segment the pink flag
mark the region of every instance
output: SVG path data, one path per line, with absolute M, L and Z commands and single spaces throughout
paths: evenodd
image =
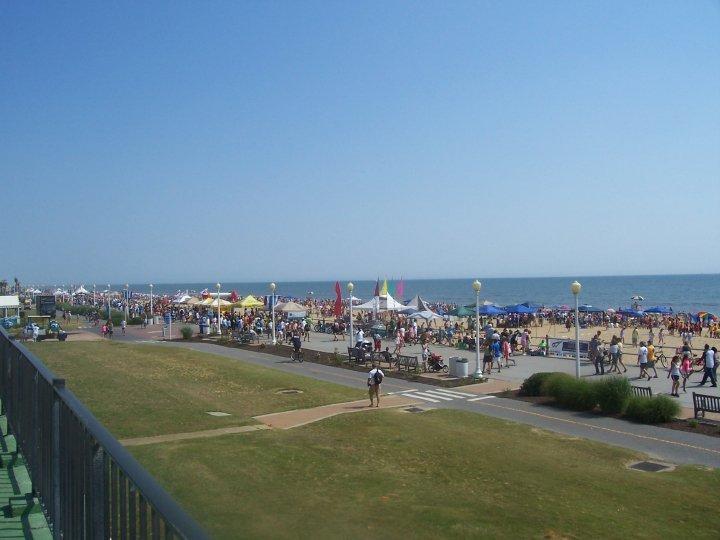
M 398 298 L 402 299 L 404 294 L 404 282 L 402 278 L 401 278 L 399 282 L 396 285 L 395 290 L 397 298 Z

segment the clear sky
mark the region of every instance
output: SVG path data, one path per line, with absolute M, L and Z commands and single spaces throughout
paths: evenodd
M 3 2 L 0 6 L 0 198 L 4 228 L 0 276 L 31 282 L 220 281 L 371 278 L 386 275 L 418 277 L 586 275 L 719 272 L 720 264 L 717 235 L 720 206 L 720 1 L 415 2 L 385 1 L 325 2 Z

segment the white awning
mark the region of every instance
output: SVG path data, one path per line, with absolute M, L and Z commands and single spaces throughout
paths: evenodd
M 15 309 L 20 307 L 19 297 L 15 295 L 11 295 L 9 296 L 0 296 L 0 309 Z

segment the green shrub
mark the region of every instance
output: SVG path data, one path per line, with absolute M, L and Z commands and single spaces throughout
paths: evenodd
M 542 396 L 542 389 L 543 385 L 548 378 L 554 374 L 551 372 L 540 372 L 532 375 L 524 381 L 519 390 L 519 394 L 525 396 Z
M 180 331 L 183 338 L 187 340 L 191 338 L 193 334 L 193 330 L 192 327 L 188 326 L 183 326 Z
M 559 387 L 565 384 L 568 384 L 567 381 L 571 381 L 575 378 L 565 373 L 553 373 L 546 377 L 542 383 L 540 389 L 540 395 L 547 396 L 553 396 L 560 391 Z
M 141 325 L 143 322 L 143 318 L 135 316 L 132 316 L 128 321 L 128 325 Z
M 623 377 L 611 377 L 599 381 L 593 384 L 595 388 L 597 400 L 601 410 L 606 414 L 615 414 L 622 413 L 627 405 L 632 393 L 631 386 L 628 380 Z
M 543 386 L 547 390 L 547 394 L 554 398 L 558 405 L 565 408 L 581 411 L 586 411 L 594 409 L 597 404 L 597 397 L 595 385 L 582 379 L 577 379 L 569 375 L 561 373 L 557 373 L 548 378 Z
M 625 415 L 634 420 L 643 423 L 651 424 L 668 422 L 674 419 L 680 412 L 680 406 L 678 402 L 673 400 L 666 396 L 643 397 L 633 396 L 629 399 L 626 409 Z

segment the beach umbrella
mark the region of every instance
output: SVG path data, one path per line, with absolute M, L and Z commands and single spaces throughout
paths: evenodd
M 521 304 L 529 308 L 540 309 L 544 307 L 544 305 L 539 303 L 528 301 L 526 301 Z
M 285 312 L 306 312 L 307 308 L 295 302 L 290 301 L 282 304 L 276 307 L 276 311 Z
M 619 314 L 630 317 L 635 317 L 635 318 L 644 316 L 644 312 L 636 310 L 632 308 L 620 308 L 618 311 Z
M 643 297 L 640 295 L 635 295 L 630 297 L 631 300 L 640 301 L 644 301 L 644 297 Z
M 588 313 L 598 313 L 604 311 L 603 309 L 591 306 L 591 305 L 584 304 L 580 306 L 579 305 L 578 310 L 579 312 Z
M 673 313 L 673 309 L 671 307 L 667 306 L 654 306 L 644 310 L 645 313 L 662 314 L 671 314 Z
M 609 308 L 605 311 L 610 314 L 613 314 L 617 311 L 611 308 Z

